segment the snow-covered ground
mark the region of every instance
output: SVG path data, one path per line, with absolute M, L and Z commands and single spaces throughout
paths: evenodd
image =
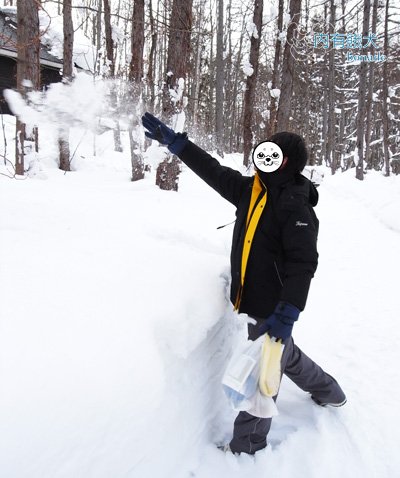
M 305 310 L 295 327 L 294 336 L 299 346 L 339 380 L 348 396 L 348 405 L 338 410 L 323 410 L 285 378 L 278 401 L 280 415 L 274 419 L 267 449 L 253 457 L 224 455 L 213 444 L 229 439 L 235 413 L 228 408 L 219 383 L 233 346 L 245 338 L 245 320 L 234 315 L 227 299 L 231 226 L 215 229 L 235 219 L 233 208 L 186 169 L 182 172 L 179 193 L 164 192 L 155 187 L 153 173 L 140 182 L 131 183 L 129 154 L 112 153 L 111 133 L 99 141 L 97 159 L 85 153 L 84 140 L 76 157 L 76 171 L 65 174 L 51 166 L 51 146 L 44 173 L 20 182 L 0 176 L 0 477 L 5 478 L 222 478 L 310 478 L 400 477 L 400 417 L 397 399 L 400 388 L 398 302 L 400 178 L 383 178 L 379 173 L 369 173 L 362 184 L 350 172 L 326 178 L 320 188 L 320 204 L 315 208 L 320 220 L 319 250 L 320 263 Z M 233 167 L 240 165 L 238 156 L 229 156 L 223 161 Z

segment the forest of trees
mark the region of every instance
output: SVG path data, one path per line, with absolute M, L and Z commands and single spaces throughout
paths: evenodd
M 64 16 L 64 54 L 63 81 L 73 81 L 74 72 L 72 60 L 74 31 L 82 30 L 96 51 L 96 63 L 91 74 L 116 80 L 111 93 L 110 112 L 113 122 L 115 150 L 122 151 L 119 118 L 126 113 L 126 96 L 135 97 L 138 108 L 129 126 L 130 153 L 132 160 L 132 180 L 144 177 L 143 147 L 138 139 L 141 112 L 150 111 L 174 127 L 180 127 L 184 116 L 184 130 L 206 150 L 217 150 L 219 154 L 243 152 L 244 164 L 248 165 L 252 147 L 277 131 L 290 130 L 304 136 L 309 149 L 311 165 L 327 165 L 334 172 L 354 168 L 354 176 L 361 180 L 369 169 L 382 170 L 386 175 L 400 173 L 399 133 L 400 117 L 400 8 L 394 0 L 279 0 L 271 2 L 253 0 L 3 0 L 3 6 L 18 6 L 18 89 L 24 95 L 28 79 L 30 88 L 37 88 L 39 69 L 31 66 L 39 58 L 34 46 L 39 35 L 38 11 Z M 163 189 L 177 189 L 180 164 L 177 158 L 167 158 L 158 166 L 157 183 Z M 68 124 L 60 132 L 60 168 L 69 169 Z M 17 146 L 16 171 L 23 174 L 23 149 Z M 23 143 L 23 125 L 18 121 L 19 141 Z

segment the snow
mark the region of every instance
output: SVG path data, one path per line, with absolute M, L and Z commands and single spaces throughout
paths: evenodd
M 245 317 L 236 317 L 228 301 L 229 255 L 232 226 L 216 229 L 234 219 L 234 209 L 184 166 L 178 193 L 161 191 L 154 185 L 155 169 L 142 181 L 131 183 L 129 154 L 112 152 L 113 139 L 110 131 L 97 138 L 97 158 L 91 154 L 93 137 L 78 125 L 71 129 L 71 146 L 75 149 L 74 172 L 64 174 L 56 168 L 56 146 L 51 140 L 51 131 L 42 126 L 41 175 L 19 181 L 0 176 L 0 286 L 2 293 L 0 313 L 0 475 L 15 478 L 148 478 L 246 478 L 395 477 L 400 473 L 398 393 L 398 300 L 400 179 L 368 171 L 363 182 L 354 179 L 354 170 L 330 177 L 328 168 L 320 188 L 320 202 L 316 209 L 320 222 L 319 246 L 320 262 L 307 305 L 294 329 L 295 342 L 340 381 L 348 397 L 348 405 L 338 410 L 321 409 L 284 377 L 267 449 L 253 457 L 225 455 L 213 445 L 230 439 L 234 415 L 222 392 L 221 379 L 230 355 L 245 339 Z M 13 118 L 5 116 L 8 156 L 12 157 Z M 240 169 L 241 155 L 225 155 L 223 163 Z M 148 163 L 165 149 L 152 145 L 145 158 Z M 126 132 L 121 135 L 128 152 Z
M 244 72 L 245 76 L 252 76 L 254 69 L 250 62 L 247 60 L 243 60 L 242 67 L 242 71 Z
M 274 89 L 270 89 L 270 94 L 272 98 L 279 99 L 281 91 L 279 88 L 272 88 Z
M 21 117 L 30 128 L 36 125 L 46 130 L 47 142 L 57 141 L 60 129 L 79 127 L 82 135 L 88 132 L 95 133 L 101 130 L 113 128 L 117 119 L 122 129 L 127 129 L 131 121 L 138 122 L 141 115 L 142 104 L 136 93 L 130 89 L 128 82 L 121 80 L 105 80 L 82 72 L 77 74 L 72 83 L 53 83 L 43 92 L 35 91 L 28 93 L 29 103 L 28 105 L 18 92 L 11 90 L 5 90 L 4 94 L 13 112 Z M 116 106 L 112 98 L 112 92 L 118 90 L 119 102 Z
M 185 82 L 184 78 L 180 77 L 177 82 L 177 84 L 175 88 L 170 88 L 169 91 L 172 103 L 175 104 L 182 100 L 182 98 L 185 86 Z
M 117 43 L 122 43 L 126 37 L 126 36 L 123 29 L 117 25 L 113 24 L 111 25 L 112 31 L 112 39 L 114 43 L 119 44 Z
M 283 15 L 283 23 L 284 25 L 288 25 L 291 21 L 291 17 L 289 13 L 287 12 L 286 11 Z
M 263 19 L 263 24 L 265 24 L 275 19 L 278 15 L 278 10 L 277 6 L 269 2 L 264 6 Z
M 58 6 L 55 1 L 54 4 L 46 2 L 39 11 L 39 19 L 41 34 L 41 40 L 43 44 L 47 45 L 51 54 L 60 59 L 63 59 L 63 23 L 62 16 L 58 16 Z M 82 25 L 87 13 L 86 8 L 83 8 L 83 12 L 79 12 L 79 6 L 72 9 L 73 21 L 75 27 L 74 34 L 73 59 L 75 64 L 82 69 L 93 72 L 95 71 L 95 66 L 97 53 L 89 38 L 85 36 L 81 28 L 76 28 L 77 25 Z M 4 13 L 10 13 L 14 19 L 17 13 L 17 6 L 0 7 Z M 15 28 L 12 24 L 11 27 Z
M 279 33 L 278 38 L 279 38 L 281 42 L 285 42 L 285 41 L 287 37 L 287 32 L 288 31 L 284 30 L 283 31 Z
M 59 59 L 63 59 L 63 21 L 62 16 L 58 16 L 55 12 L 55 5 L 46 5 L 46 10 L 40 10 L 39 13 L 40 28 L 42 33 L 42 42 L 48 45 L 50 48 L 49 52 Z M 76 26 L 82 24 L 82 18 L 79 13 L 78 9 L 73 9 L 74 36 L 73 55 L 73 62 L 79 67 L 94 74 L 97 54 L 96 50 L 89 39 L 84 36 L 82 29 L 76 29 Z
M 260 38 L 259 37 L 257 29 L 257 27 L 254 22 L 250 21 L 248 21 L 246 25 L 246 29 L 248 34 L 250 37 L 252 36 L 256 39 Z
M 357 166 L 359 162 L 359 158 L 360 160 L 358 153 L 358 147 L 356 146 L 353 151 L 352 155 L 355 165 Z
M 22 87 L 23 86 L 26 88 L 33 88 L 33 84 L 32 81 L 25 79 L 23 79 L 21 83 L 22 83 Z

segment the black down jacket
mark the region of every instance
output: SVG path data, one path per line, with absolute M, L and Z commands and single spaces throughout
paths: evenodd
M 253 241 L 248 261 L 245 280 L 239 312 L 244 312 L 256 318 L 264 318 L 270 315 L 279 301 L 284 300 L 303 310 L 305 306 L 311 280 L 317 267 L 318 255 L 316 246 L 318 229 L 318 222 L 312 206 L 317 205 L 318 193 L 310 181 L 298 174 L 285 179 L 284 183 L 267 184 L 268 193 L 266 207 L 262 213 Z M 196 145 L 189 141 L 179 156 L 182 161 L 223 197 L 236 207 L 236 220 L 233 233 L 231 255 L 231 302 L 235 303 L 240 284 L 240 275 L 245 226 L 254 177 L 247 177 L 229 167 L 221 166 L 218 161 Z

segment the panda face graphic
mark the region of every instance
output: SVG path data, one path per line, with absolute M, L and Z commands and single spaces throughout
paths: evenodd
M 264 172 L 268 173 L 276 171 L 282 165 L 283 159 L 283 153 L 281 149 L 277 144 L 270 141 L 265 141 L 258 144 L 254 149 L 252 155 L 254 164 L 256 168 Z

